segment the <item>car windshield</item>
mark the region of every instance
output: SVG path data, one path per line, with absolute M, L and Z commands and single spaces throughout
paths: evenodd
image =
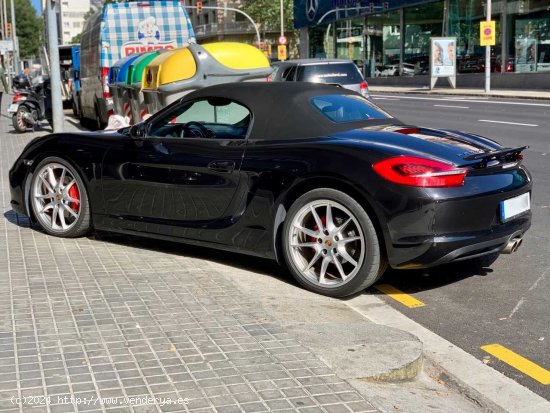
M 360 73 L 355 65 L 351 63 L 338 63 L 334 64 L 328 64 L 306 65 L 298 67 L 297 80 L 302 81 L 320 83 L 332 83 L 344 85 L 361 83 L 363 79 Z
M 325 116 L 330 120 L 337 123 L 361 121 L 380 119 L 391 119 L 392 116 L 361 96 L 355 95 L 324 95 L 311 98 L 311 104 Z

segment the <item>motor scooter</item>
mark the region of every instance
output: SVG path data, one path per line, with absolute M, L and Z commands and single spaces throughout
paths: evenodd
M 40 79 L 23 80 L 19 81 L 16 87 L 12 103 L 8 108 L 8 112 L 12 114 L 12 122 L 13 126 L 17 132 L 23 133 L 30 129 L 34 129 L 41 121 L 46 120 L 52 126 L 52 112 L 50 78 L 42 75 Z

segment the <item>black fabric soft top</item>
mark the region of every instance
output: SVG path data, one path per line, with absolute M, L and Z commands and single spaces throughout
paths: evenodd
M 323 95 L 359 95 L 355 92 L 338 86 L 303 82 L 244 82 L 222 84 L 200 89 L 185 96 L 181 101 L 186 101 L 204 98 L 222 97 L 236 101 L 249 108 L 253 115 L 253 127 L 248 139 L 263 139 L 274 140 L 295 139 L 322 136 L 353 129 L 369 126 L 398 123 L 396 119 L 371 120 L 358 122 L 338 123 L 332 122 L 318 111 L 310 102 L 313 97 Z

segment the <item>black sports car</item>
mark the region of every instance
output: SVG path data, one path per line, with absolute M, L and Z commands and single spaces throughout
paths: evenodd
M 190 93 L 144 122 L 115 132 L 53 134 L 35 139 L 25 149 L 10 171 L 12 209 L 33 218 L 51 236 L 78 237 L 94 229 L 179 241 L 271 258 L 285 263 L 298 281 L 306 288 L 330 296 L 346 296 L 372 285 L 388 266 L 401 269 L 427 267 L 464 259 L 486 260 L 517 249 L 530 223 L 531 177 L 521 163 L 523 148 L 504 148 L 492 140 L 456 131 L 429 129 L 405 125 L 359 94 L 336 86 L 291 82 L 287 83 L 241 83 L 213 86 Z

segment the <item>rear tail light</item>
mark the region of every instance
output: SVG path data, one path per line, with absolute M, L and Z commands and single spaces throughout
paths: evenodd
M 462 168 L 458 168 L 449 164 L 424 158 L 409 156 L 399 156 L 386 159 L 373 165 L 374 171 L 387 180 L 399 184 L 418 187 L 453 187 L 463 185 L 467 170 Z
M 110 69 L 106 67 L 102 67 L 101 70 L 101 81 L 103 93 L 103 97 L 106 99 L 111 97 L 108 84 L 109 70 Z
M 368 84 L 367 82 L 363 80 L 360 84 L 359 86 L 361 94 L 364 96 L 368 96 Z
M 22 101 L 27 99 L 26 96 L 25 96 L 20 93 L 16 93 L 13 98 L 13 102 L 15 103 L 16 102 Z

